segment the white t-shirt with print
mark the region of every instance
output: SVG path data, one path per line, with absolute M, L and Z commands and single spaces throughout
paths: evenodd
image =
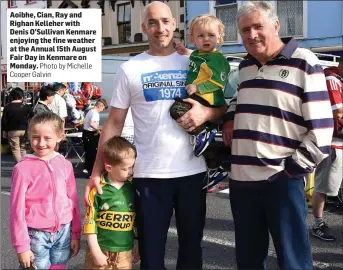
M 92 109 L 86 115 L 84 123 L 84 130 L 92 131 L 96 131 L 90 125 L 91 121 L 93 121 L 99 126 L 100 119 L 100 115 L 96 110 Z
M 180 55 L 176 52 L 168 56 L 152 56 L 144 52 L 123 63 L 117 72 L 111 106 L 124 109 L 131 107 L 132 116 L 134 124 L 134 128 L 135 142 L 138 155 L 134 170 L 134 177 L 143 178 L 174 178 L 197 174 L 206 171 L 206 166 L 203 157 L 195 157 L 190 142 L 190 135 L 172 119 L 169 113 L 169 108 L 173 103 L 175 97 L 186 97 L 185 83 L 188 66 L 188 57 Z

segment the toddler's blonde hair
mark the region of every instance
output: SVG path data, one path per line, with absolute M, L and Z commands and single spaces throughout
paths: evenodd
M 214 16 L 215 15 L 207 14 L 204 14 L 194 17 L 190 23 L 189 30 L 189 40 L 192 44 L 193 42 L 193 34 L 194 28 L 196 25 L 200 25 L 201 27 L 205 27 L 210 24 L 212 24 L 214 23 L 218 25 L 219 33 L 219 39 L 218 44 L 219 46 L 223 45 L 224 41 L 224 26 L 221 20 Z

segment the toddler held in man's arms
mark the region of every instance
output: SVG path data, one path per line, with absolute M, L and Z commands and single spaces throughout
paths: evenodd
M 204 14 L 196 17 L 190 22 L 189 33 L 190 42 L 195 45 L 196 50 L 192 51 L 179 42 L 175 46 L 176 51 L 181 54 L 190 55 L 189 62 L 189 69 L 187 74 L 186 89 L 189 98 L 197 101 L 205 106 L 212 107 L 220 107 L 225 105 L 224 90 L 228 80 L 228 76 L 230 69 L 229 63 L 222 53 L 217 47 L 223 44 L 224 30 L 224 26 L 220 20 L 214 16 L 209 14 Z M 209 178 L 204 188 L 209 189 L 224 179 L 228 174 L 224 169 L 215 162 L 215 166 L 209 166 L 211 156 L 213 155 L 208 147 L 214 139 L 217 131 L 216 126 L 211 123 L 206 123 L 198 127 L 191 132 L 194 155 L 198 156 L 205 154 L 206 164 L 213 169 L 209 174 Z M 182 116 L 191 109 L 192 105 L 188 102 L 178 98 L 170 108 L 171 117 L 176 120 Z
M 133 262 L 135 263 L 139 261 L 138 247 L 136 242 L 134 246 L 134 223 L 135 219 L 134 188 L 129 180 L 133 174 L 133 167 L 137 156 L 135 147 L 127 140 L 121 137 L 113 137 L 105 142 L 103 146 L 103 160 L 105 171 L 101 177 L 102 194 L 98 194 L 96 188 L 92 189 L 89 195 L 89 200 L 92 205 L 85 210 L 85 215 L 83 227 L 83 232 L 86 236 L 88 246 L 86 252 L 85 269 L 132 269 L 132 249 L 134 254 Z
M 34 116 L 29 123 L 28 133 L 33 154 L 25 156 L 14 168 L 11 181 L 12 185 L 10 199 L 10 222 L 11 242 L 17 253 L 21 268 L 54 269 L 65 269 L 67 263 L 70 258 L 78 254 L 80 246 L 81 225 L 76 185 L 73 168 L 71 162 L 67 161 L 63 156 L 55 151 L 56 144 L 64 138 L 64 122 L 60 117 L 51 112 L 43 112 Z
M 217 50 L 217 46 L 223 45 L 224 30 L 224 26 L 220 20 L 214 16 L 209 14 L 204 14 L 196 17 L 191 21 L 189 29 L 189 36 L 191 43 L 195 44 L 197 50 L 192 51 L 184 47 L 182 43 L 176 44 L 175 48 L 181 54 L 190 54 L 189 63 L 189 69 L 187 75 L 186 86 L 186 90 L 190 98 L 195 100 L 204 105 L 218 107 L 225 105 L 225 100 L 223 91 L 228 79 L 228 75 L 230 67 L 228 62 L 220 50 Z M 194 142 L 194 154 L 199 157 L 205 150 L 213 138 L 216 131 L 212 129 L 210 124 L 199 127 L 191 133 L 199 137 Z M 171 116 L 176 120 L 189 110 L 191 106 L 179 99 L 172 105 L 170 110 Z M 205 138 L 208 138 L 204 144 L 200 141 Z

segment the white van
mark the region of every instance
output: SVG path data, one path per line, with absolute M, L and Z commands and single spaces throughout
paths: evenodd
M 117 70 L 120 66 L 123 63 L 129 60 L 132 57 L 126 56 L 125 56 L 104 55 L 103 57 L 102 55 L 102 81 L 100 82 L 94 83 L 99 86 L 102 92 L 102 98 L 105 98 L 108 104 L 109 105 L 112 98 L 115 77 Z M 100 115 L 100 125 L 103 125 L 108 115 L 109 111 L 109 109 L 102 113 Z

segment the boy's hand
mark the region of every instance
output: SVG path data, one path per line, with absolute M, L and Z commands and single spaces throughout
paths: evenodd
M 140 261 L 140 257 L 139 250 L 138 241 L 136 240 L 134 241 L 133 256 L 133 264 L 135 264 L 139 262 Z
M 71 249 L 73 250 L 73 254 L 70 256 L 72 257 L 76 256 L 78 254 L 80 247 L 80 240 L 71 240 Z
M 18 259 L 20 263 L 23 268 L 27 268 L 30 267 L 31 261 L 33 261 L 35 257 L 34 256 L 33 252 L 31 250 L 27 250 L 29 251 L 26 251 L 22 253 L 17 254 L 18 258 Z
M 174 45 L 175 50 L 181 55 L 186 55 L 190 56 L 193 51 L 185 47 L 183 43 L 180 40 L 179 42 L 175 42 Z
M 93 255 L 93 260 L 95 265 L 98 266 L 102 267 L 103 266 L 107 266 L 108 262 L 107 264 L 108 257 L 104 254 L 101 252 L 98 253 Z
M 190 84 L 185 87 L 185 88 L 187 92 L 188 95 L 190 96 L 195 93 L 197 92 L 197 85 L 195 84 Z

